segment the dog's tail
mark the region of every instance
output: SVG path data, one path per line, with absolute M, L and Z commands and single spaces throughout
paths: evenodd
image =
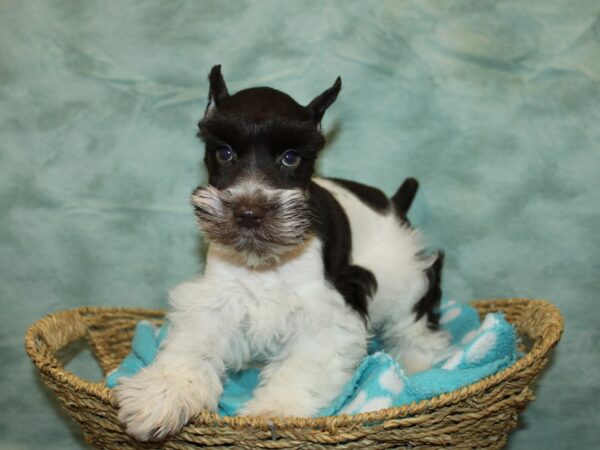
M 404 218 L 411 206 L 418 189 L 419 185 L 418 181 L 414 178 L 407 178 L 398 189 L 396 193 L 392 196 L 391 200 L 394 206 L 399 217 Z

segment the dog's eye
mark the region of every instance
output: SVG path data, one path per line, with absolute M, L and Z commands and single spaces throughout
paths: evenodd
M 288 167 L 293 168 L 297 167 L 300 163 L 301 159 L 300 155 L 296 152 L 292 150 L 286 150 L 281 157 L 281 162 L 284 166 Z
M 215 153 L 216 158 L 219 163 L 224 164 L 234 159 L 235 153 L 230 147 L 226 146 L 221 146 L 223 147 L 218 148 Z

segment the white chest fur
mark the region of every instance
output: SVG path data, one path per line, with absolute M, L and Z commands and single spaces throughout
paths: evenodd
M 311 333 L 338 326 L 360 330 L 364 325 L 356 313 L 345 303 L 343 297 L 325 280 L 321 250 L 321 241 L 314 236 L 302 246 L 273 266 L 264 268 L 250 268 L 218 247 L 209 248 L 205 272 L 202 277 L 179 286 L 170 293 L 173 310 L 170 314 L 171 322 L 191 321 L 196 314 L 204 317 L 200 319 L 205 324 L 207 311 L 214 314 L 214 326 L 222 328 L 223 340 L 217 343 L 226 356 L 223 361 L 229 368 L 238 369 L 250 362 L 262 361 L 272 358 L 300 334 Z M 225 335 L 229 337 L 225 343 Z

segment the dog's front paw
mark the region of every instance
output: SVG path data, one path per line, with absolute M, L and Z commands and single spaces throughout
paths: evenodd
M 119 419 L 125 426 L 128 434 L 141 441 L 156 440 L 162 440 L 168 435 L 178 432 L 192 417 L 204 409 L 216 410 L 219 396 L 221 392 L 218 388 L 210 390 L 206 387 L 211 383 L 204 383 L 194 374 L 189 375 L 168 373 L 155 367 L 151 367 L 143 370 L 135 376 L 130 378 L 121 378 L 114 392 L 119 405 Z

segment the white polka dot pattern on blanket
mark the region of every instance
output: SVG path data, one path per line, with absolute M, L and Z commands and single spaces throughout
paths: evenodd
M 460 315 L 461 309 L 457 307 L 450 309 L 443 314 L 439 321 L 441 324 L 445 324 L 455 319 Z
M 367 402 L 361 407 L 359 412 L 366 412 L 375 411 L 380 409 L 387 408 L 391 405 L 392 397 L 375 397 Z
M 357 412 L 365 402 L 367 398 L 366 392 L 362 391 L 357 394 L 357 395 L 352 402 L 342 409 L 341 414 L 352 414 Z
M 473 363 L 477 362 L 483 358 L 491 349 L 494 345 L 496 341 L 496 335 L 492 332 L 487 332 L 478 338 L 472 345 L 467 352 L 466 358 L 469 363 Z
M 480 329 L 483 330 L 491 329 L 492 328 L 496 325 L 497 325 L 498 321 L 496 317 L 492 315 L 487 315 L 484 320 L 482 324 Z
M 380 386 L 385 389 L 395 394 L 399 394 L 404 387 L 404 383 L 400 377 L 399 377 L 394 368 L 389 368 L 380 376 L 379 381 Z
M 460 343 L 464 345 L 472 341 L 478 334 L 478 330 L 472 330 L 467 333 L 466 333 L 464 337 L 462 338 Z
M 464 353 L 462 350 L 457 352 L 451 357 L 443 364 L 442 368 L 446 370 L 452 370 L 456 369 L 462 360 Z

